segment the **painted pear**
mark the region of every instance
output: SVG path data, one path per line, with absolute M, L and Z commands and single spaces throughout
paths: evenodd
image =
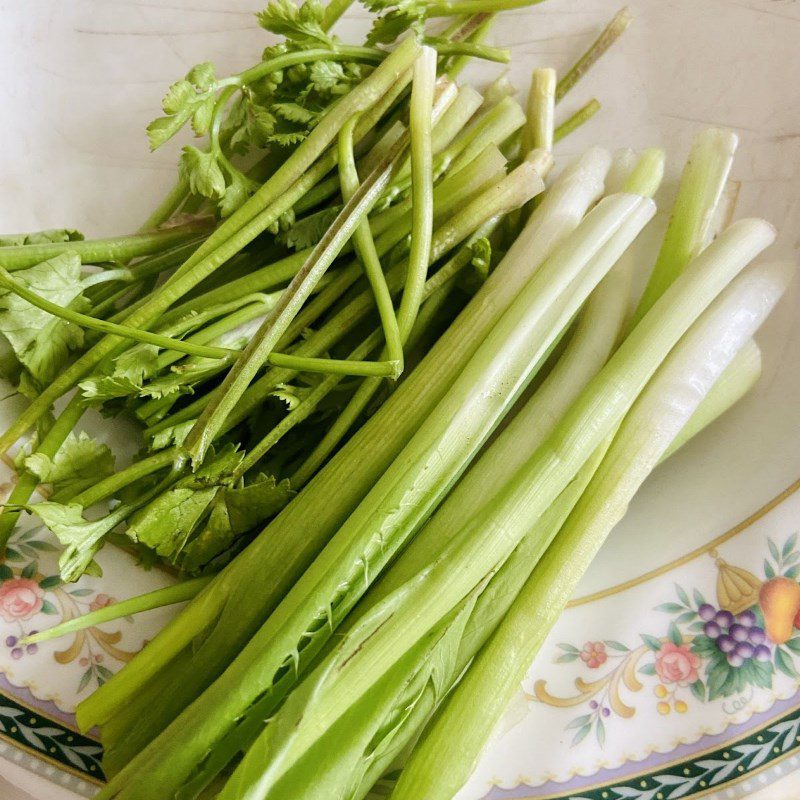
M 759 604 L 764 615 L 766 632 L 770 640 L 777 644 L 783 644 L 791 638 L 796 620 L 800 614 L 800 585 L 795 581 L 785 577 L 776 577 L 764 583 L 759 591 Z

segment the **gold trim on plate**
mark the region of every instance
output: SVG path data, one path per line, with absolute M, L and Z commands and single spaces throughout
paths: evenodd
M 772 511 L 800 489 L 800 478 L 790 486 L 750 516 L 713 540 L 687 554 L 637 577 L 585 596 L 575 599 L 568 604 L 568 608 L 582 606 L 614 595 L 647 582 L 686 564 L 699 557 L 706 554 L 738 535 Z

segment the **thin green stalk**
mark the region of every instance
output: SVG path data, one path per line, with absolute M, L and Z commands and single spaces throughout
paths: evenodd
M 361 611 L 371 607 L 436 560 L 448 544 L 466 524 L 499 496 L 509 476 L 515 474 L 547 439 L 590 380 L 600 371 L 613 351 L 623 327 L 630 297 L 633 265 L 629 261 L 619 264 L 607 275 L 589 299 L 563 354 L 547 378 L 445 500 L 436 513 L 394 565 L 366 597 Z
M 6 270 L 13 271 L 28 268 L 67 252 L 76 253 L 84 264 L 110 262 L 126 262 L 136 258 L 159 253 L 164 250 L 197 238 L 199 234 L 209 232 L 213 227 L 213 221 L 209 219 L 199 219 L 182 225 L 147 233 L 102 239 L 15 246 L 0 248 L 0 263 Z
M 185 441 L 184 450 L 195 465 L 199 464 L 228 417 L 316 285 L 373 207 L 391 180 L 396 163 L 404 151 L 407 143 L 404 137 L 398 142 L 382 164 L 361 184 L 290 283 L 280 300 L 226 376 Z
M 662 148 L 649 148 L 642 153 L 633 169 L 623 184 L 623 191 L 652 197 L 660 186 L 663 179 L 666 155 Z
M 596 114 L 601 108 L 601 104 L 596 99 L 592 99 L 556 128 L 553 135 L 553 141 L 557 142 L 569 135 L 584 124 Z
M 79 395 L 75 395 L 66 406 L 55 422 L 36 448 L 35 452 L 48 458 L 53 459 L 82 416 L 86 408 Z M 40 483 L 39 478 L 27 469 L 21 469 L 18 479 L 5 504 L 9 506 L 24 506 Z M 20 515 L 18 510 L 10 511 L 4 508 L 0 513 L 0 562 L 4 560 L 6 547 Z
M 303 487 L 327 460 L 352 428 L 380 387 L 381 382 L 376 380 L 366 380 L 361 385 L 346 406 L 326 432 L 323 438 L 290 478 L 291 485 L 296 489 Z M 423 302 L 429 299 L 468 265 L 472 258 L 472 247 L 468 245 L 464 247 L 426 282 L 423 295 Z M 485 236 L 489 229 L 483 229 L 480 234 Z
M 410 108 L 411 159 L 412 179 L 412 212 L 411 249 L 408 263 L 405 286 L 397 319 L 400 337 L 405 341 L 414 325 L 421 304 L 431 253 L 434 218 L 432 126 L 434 89 L 436 78 L 436 53 L 428 48 L 424 48 L 415 65 Z
M 510 62 L 511 56 L 510 50 L 491 46 L 477 42 L 464 41 L 460 42 L 452 42 L 444 41 L 436 37 L 425 37 L 423 41 L 428 46 L 434 49 L 439 56 L 463 56 L 469 58 L 476 58 L 492 62 L 506 64 Z
M 624 6 L 614 17 L 586 52 L 559 81 L 556 90 L 556 100 L 560 101 L 591 68 L 596 62 L 614 43 L 624 32 L 633 20 L 633 14 Z
M 324 29 L 329 30 L 334 26 L 353 4 L 354 0 L 331 0 L 325 8 L 324 23 Z
M 709 129 L 700 133 L 694 140 L 681 180 L 669 225 L 651 276 L 633 319 L 634 325 L 642 318 L 655 301 L 698 253 L 708 244 L 718 205 L 731 168 L 739 138 L 733 133 L 717 129 Z
M 430 18 L 458 15 L 489 13 L 525 8 L 538 4 L 544 0 L 441 0 L 443 1 L 430 3 L 425 7 L 426 16 Z
M 173 465 L 174 453 L 167 452 L 156 454 L 135 462 L 125 469 L 115 473 L 82 492 L 71 501 L 87 509 L 105 499 L 116 496 L 119 491 L 139 480 Z
M 141 745 L 132 742 L 133 728 L 146 718 L 149 730 L 135 732 L 144 744 L 224 671 L 236 653 L 240 651 L 395 458 L 444 395 L 501 316 L 549 254 L 576 227 L 590 205 L 599 198 L 611 157 L 595 149 L 565 171 L 551 188 L 505 261 L 493 272 L 466 312 L 443 334 L 428 355 L 372 417 L 250 546 L 243 557 L 236 559 L 187 610 L 171 623 L 123 670 L 80 705 L 78 712 L 81 726 L 104 725 L 104 740 L 113 749 L 124 741 L 135 754 Z M 159 699 L 159 721 L 149 712 L 153 705 L 137 705 L 146 698 Z M 115 734 L 107 728 L 111 719 L 118 721 Z M 186 647 L 193 641 L 197 644 L 190 652 Z M 310 529 L 306 522 L 313 516 L 314 524 Z M 269 582 L 258 578 L 269 573 Z
M 435 234 L 433 250 L 435 260 L 444 255 L 459 241 L 466 238 L 486 221 L 486 213 L 502 214 L 511 209 L 518 192 L 524 189 L 519 175 L 509 179 L 501 172 L 475 186 L 481 190 L 476 196 L 464 195 L 458 191 L 455 178 L 467 173 L 466 169 L 453 178 L 453 191 L 442 195 L 444 201 L 436 206 L 438 211 L 449 209 L 451 204 L 461 208 L 456 215 L 448 219 Z M 373 308 L 371 292 L 365 292 L 346 306 L 313 335 L 311 339 L 301 344 L 294 355 L 317 355 L 326 351 L 366 316 Z M 291 374 L 279 373 L 265 375 L 248 389 L 237 411 L 226 425 L 228 429 L 246 417 L 277 384 L 291 379 Z M 145 430 L 145 436 L 152 436 L 176 424 L 195 419 L 209 403 L 207 395 Z M 300 334 L 299 324 L 309 325 L 321 309 L 315 300 L 295 318 L 296 335 Z M 325 310 L 341 296 L 337 280 L 333 282 L 329 293 L 326 289 L 318 299 Z M 393 292 L 399 292 L 403 286 L 404 263 L 389 270 Z M 491 148 L 487 148 L 486 157 L 481 173 L 488 176 L 493 165 L 504 163 Z M 377 245 L 379 256 L 394 245 L 394 234 L 388 230 L 378 240 Z M 444 190 L 450 179 L 445 179 L 435 191 Z M 354 272 L 341 276 L 348 281 L 357 277 Z M 432 279 L 437 280 L 438 272 Z
M 487 13 L 472 15 L 456 34 L 465 41 L 480 45 L 487 39 L 495 19 L 495 15 Z M 452 80 L 456 80 L 472 60 L 470 56 L 462 55 L 452 59 L 447 69 L 447 74 Z
M 143 232 L 154 230 L 167 221 L 179 210 L 186 200 L 190 193 L 188 180 L 183 177 L 179 177 L 175 185 L 142 225 L 139 230 Z
M 458 136 L 435 158 L 435 173 L 438 175 L 450 169 L 457 171 L 474 158 L 490 143 L 500 146 L 506 139 L 525 124 L 525 115 L 520 105 L 512 98 L 506 98 L 481 116 Z
M 51 640 L 108 622 L 152 610 L 188 601 L 194 598 L 210 582 L 211 578 L 201 577 L 183 581 L 148 593 L 123 600 L 66 621 L 53 627 L 25 637 L 24 644 L 33 644 Z
M 539 148 L 551 151 L 553 147 L 554 135 L 554 120 L 556 77 L 555 70 L 547 67 L 534 70 L 527 102 L 526 116 L 527 120 L 522 132 L 521 151 L 522 156 L 535 149 Z
M 402 374 L 403 368 L 403 345 L 391 295 L 389 291 L 372 234 L 369 221 L 365 220 L 357 228 L 354 235 L 355 247 L 365 274 L 372 289 L 384 333 L 387 361 L 392 362 L 396 365 L 396 375 Z M 339 160 L 342 195 L 346 203 L 350 201 L 358 189 L 359 181 L 353 148 L 353 131 L 357 120 L 355 118 L 343 127 L 339 140 Z

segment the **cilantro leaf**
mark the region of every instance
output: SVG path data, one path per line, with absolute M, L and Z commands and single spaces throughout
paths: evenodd
M 275 477 L 262 474 L 252 483 L 238 488 L 228 488 L 216 497 L 208 521 L 201 531 L 186 547 L 181 563 L 182 568 L 188 572 L 196 572 L 233 545 L 236 538 L 250 531 L 276 514 L 288 504 L 294 494 L 286 480 L 278 482 Z
M 113 371 L 108 375 L 91 376 L 78 384 L 84 398 L 89 401 L 105 401 L 128 396 L 138 396 L 145 378 L 156 372 L 159 349 L 155 345 L 139 344 L 127 350 L 115 359 Z
M 0 235 L 0 247 L 17 246 L 37 244 L 70 242 L 77 241 L 81 241 L 86 237 L 80 232 L 73 229 L 50 229 L 36 232 L 13 234 Z
M 51 485 L 53 490 L 52 500 L 58 501 L 66 496 L 73 496 L 94 483 L 112 474 L 114 470 L 114 457 L 109 448 L 93 439 L 83 431 L 77 436 L 71 432 L 53 459 L 39 453 L 34 453 L 25 459 L 25 466 L 43 482 Z
M 174 560 L 180 553 L 188 539 L 207 513 L 211 504 L 219 492 L 231 482 L 230 474 L 244 456 L 232 446 L 227 446 L 216 455 L 212 452 L 198 471 L 179 480 L 170 488 L 134 514 L 130 519 L 126 533 L 132 539 L 153 548 L 159 555 Z
M 324 29 L 325 9 L 320 0 L 307 0 L 298 7 L 292 0 L 270 0 L 266 8 L 257 15 L 259 23 L 263 28 L 272 33 L 284 36 L 288 39 L 299 44 L 307 44 L 312 42 L 332 47 L 334 42 Z
M 273 111 L 279 116 L 287 121 L 305 124 L 309 123 L 317 117 L 316 113 L 296 103 L 285 102 L 287 103 L 275 103 L 272 107 Z
M 399 3 L 397 8 L 382 16 L 375 19 L 373 25 L 366 38 L 367 44 L 371 46 L 379 44 L 390 44 L 396 41 L 398 37 L 409 30 L 414 30 L 421 34 L 425 21 L 425 9 L 416 3 L 407 5 Z
M 335 206 L 315 213 L 296 221 L 289 230 L 285 231 L 280 237 L 280 241 L 285 244 L 289 249 L 302 250 L 312 247 L 318 243 L 341 211 L 342 206 Z
M 59 559 L 60 575 L 65 582 L 74 582 L 90 569 L 95 555 L 101 549 L 104 537 L 120 522 L 113 514 L 94 521 L 88 521 L 83 518 L 83 507 L 77 503 L 63 504 L 51 501 L 34 504 L 30 510 L 38 515 L 47 528 L 54 534 L 65 548 Z
M 193 146 L 185 146 L 181 157 L 179 168 L 181 176 L 188 181 L 192 192 L 211 198 L 219 198 L 225 193 L 226 183 L 224 175 L 215 154 L 211 152 L 204 152 Z
M 216 79 L 213 65 L 207 62 L 192 68 L 183 79 L 178 80 L 169 87 L 162 101 L 162 108 L 167 116 L 157 118 L 148 125 L 147 132 L 151 148 L 155 150 L 180 131 L 190 119 L 196 135 L 203 135 L 208 132 L 212 118 L 215 101 Z
M 52 380 L 70 352 L 83 344 L 83 331 L 77 326 L 37 308 L 8 290 L 0 289 L 0 333 L 4 334 L 18 359 L 29 371 L 38 384 L 45 384 Z M 66 252 L 33 267 L 15 272 L 15 279 L 42 297 L 60 306 L 69 306 L 82 297 L 81 262 L 77 254 Z

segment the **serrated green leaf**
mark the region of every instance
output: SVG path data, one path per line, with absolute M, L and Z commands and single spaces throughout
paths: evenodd
M 186 547 L 181 566 L 188 572 L 196 572 L 231 546 L 237 537 L 260 525 L 283 509 L 294 495 L 287 480 L 278 483 L 274 477 L 261 474 L 253 483 L 241 487 L 227 488 L 215 498 L 208 521 L 202 530 Z
M 17 358 L 28 370 L 36 382 L 43 385 L 49 383 L 55 376 L 68 357 L 70 351 L 80 347 L 83 342 L 83 332 L 79 327 L 54 316 L 32 305 L 8 290 L 0 288 L 0 331 L 7 339 Z M 62 307 L 70 306 L 82 298 L 81 261 L 77 254 L 66 252 L 33 267 L 15 272 L 15 279 L 43 298 Z
M 208 91 L 215 87 L 216 75 L 214 65 L 210 62 L 203 62 L 193 67 L 186 75 L 186 79 L 200 91 Z
M 331 61 L 317 61 L 312 64 L 309 73 L 309 77 L 315 88 L 319 91 L 331 91 L 342 82 L 346 81 L 347 77 L 343 67 L 339 62 Z
M 183 150 L 179 168 L 182 177 L 188 181 L 192 192 L 213 199 L 218 199 L 224 194 L 226 187 L 225 177 L 214 153 L 210 152 L 204 152 L 193 146 L 186 146 Z
M 248 180 L 238 173 L 234 173 L 231 180 L 228 184 L 222 197 L 218 205 L 222 216 L 226 217 L 232 214 L 245 203 L 252 193 L 252 188 Z
M 231 446 L 227 446 L 217 454 L 211 453 L 202 466 L 196 473 L 183 477 L 172 486 L 138 511 L 129 519 L 126 533 L 132 540 L 145 544 L 163 557 L 174 559 L 180 554 L 188 539 L 205 516 L 218 493 L 229 484 L 231 474 L 244 455 Z
M 302 124 L 306 124 L 312 121 L 317 115 L 313 112 L 296 103 L 286 102 L 282 103 L 277 103 L 273 104 L 272 109 L 278 116 L 288 121 Z
M 77 435 L 70 433 L 53 459 L 37 452 L 28 457 L 25 461 L 26 468 L 35 474 L 39 480 L 52 486 L 54 500 L 58 501 L 65 496 L 73 496 L 83 488 L 112 474 L 114 470 L 114 457 L 109 448 L 93 439 L 85 431 Z
M 59 560 L 61 577 L 66 582 L 74 582 L 87 571 L 95 555 L 102 546 L 103 537 L 116 526 L 117 521 L 112 515 L 93 521 L 88 521 L 83 518 L 83 507 L 77 504 L 64 504 L 48 501 L 33 505 L 31 509 L 54 534 L 65 548 Z
M 156 118 L 147 126 L 146 131 L 152 152 L 157 149 L 179 132 L 191 116 L 192 112 L 190 107 L 180 113 L 173 116 L 168 116 Z
M 260 25 L 268 31 L 299 43 L 307 42 L 311 40 L 326 45 L 331 45 L 332 41 L 324 29 L 325 10 L 323 4 L 318 0 L 307 0 L 298 7 L 292 0 L 270 0 L 266 8 L 256 15 Z
M 293 131 L 291 132 L 286 132 L 276 133 L 269 137 L 269 142 L 276 144 L 281 147 L 291 147 L 304 141 L 308 134 L 304 131 Z
M 215 106 L 215 99 L 213 95 L 210 96 L 194 105 L 194 111 L 192 115 L 191 122 L 192 128 L 196 136 L 204 136 L 209 132 L 213 117 Z
M 181 79 L 170 85 L 162 101 L 162 106 L 164 113 L 171 116 L 178 114 L 188 108 L 197 99 L 197 94 L 194 86 L 187 79 Z
M 73 229 L 51 229 L 47 230 L 25 233 L 0 235 L 0 247 L 19 246 L 37 244 L 70 242 L 75 241 L 82 241 L 86 237 L 80 232 Z

